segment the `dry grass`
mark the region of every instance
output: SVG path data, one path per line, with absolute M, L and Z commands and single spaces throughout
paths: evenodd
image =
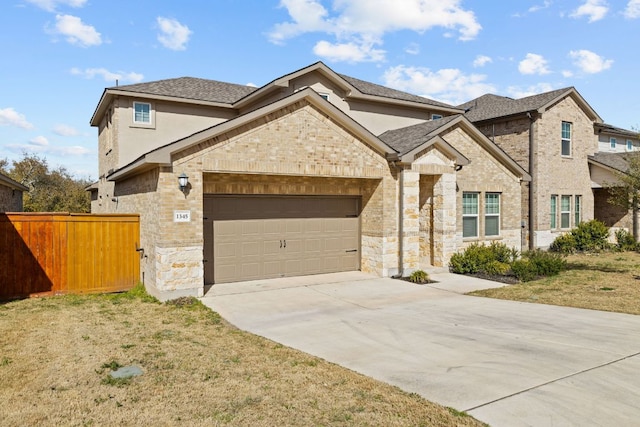
M 160 304 L 137 292 L 116 296 L 71 296 L 17 301 L 0 305 L 0 425 L 162 425 L 309 426 L 477 426 L 482 424 L 472 418 L 322 360 L 238 330 L 226 324 L 215 314 L 194 300 L 182 300 L 180 304 Z M 125 381 L 116 381 L 109 376 L 110 366 L 138 365 L 145 374 Z
M 640 314 L 640 254 L 633 252 L 613 252 L 590 255 L 585 254 L 568 256 L 568 269 L 557 276 L 530 282 L 470 293 L 473 295 L 512 300 L 582 308 L 633 314 Z

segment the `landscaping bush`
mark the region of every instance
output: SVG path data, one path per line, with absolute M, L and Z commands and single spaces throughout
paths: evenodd
M 410 282 L 420 284 L 424 284 L 428 283 L 430 279 L 428 273 L 422 270 L 416 270 L 410 274 L 409 279 Z
M 638 250 L 639 246 L 635 239 L 631 233 L 624 229 L 618 229 L 615 233 L 616 240 L 618 249 L 625 251 L 631 251 Z
M 511 270 L 515 277 L 522 282 L 526 282 L 534 280 L 537 276 L 537 272 L 536 267 L 530 260 L 524 258 L 514 261 L 511 266 Z
M 475 243 L 470 245 L 461 253 L 457 253 L 452 256 L 449 265 L 451 272 L 459 274 L 475 274 L 480 273 L 493 274 L 487 270 L 501 269 L 496 262 L 502 264 L 510 264 L 518 257 L 518 251 L 498 242 L 493 242 L 489 245 Z
M 534 266 L 536 275 L 539 276 L 553 276 L 558 274 L 566 268 L 566 261 L 563 255 L 556 253 L 544 251 L 538 249 L 538 250 L 529 251 L 524 253 L 522 257 L 527 260 Z
M 494 276 L 504 276 L 509 272 L 510 268 L 510 263 L 503 262 L 495 260 L 490 262 L 485 266 L 484 271 L 486 274 Z
M 596 220 L 583 222 L 569 232 L 555 239 L 550 246 L 550 251 L 566 254 L 577 252 L 597 252 L 611 248 L 608 242 L 609 228 L 603 222 Z

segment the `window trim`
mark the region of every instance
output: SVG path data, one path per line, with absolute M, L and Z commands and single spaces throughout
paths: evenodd
M 562 121 L 561 138 L 561 156 L 566 157 L 570 157 L 572 150 L 572 144 L 571 140 L 572 136 L 572 122 Z M 569 144 L 568 145 L 568 154 L 565 154 L 564 149 L 565 143 Z M 565 136 L 565 125 L 567 126 L 568 136 Z
M 462 197 L 462 234 L 464 239 L 469 238 L 479 238 L 479 219 L 480 205 L 479 207 L 480 199 L 480 192 L 463 192 Z M 465 196 L 475 196 L 475 213 L 465 213 Z M 468 219 L 472 217 L 475 221 L 475 235 L 465 235 L 465 219 Z
M 560 229 L 567 229 L 571 228 L 571 195 L 562 195 L 560 199 Z M 563 201 L 568 200 L 567 205 L 568 210 L 563 210 Z M 563 220 L 566 214 L 567 219 L 566 226 Z
M 501 235 L 501 193 L 495 192 L 485 192 L 485 196 L 484 198 L 485 202 L 484 207 L 484 237 L 496 237 Z M 487 225 L 488 223 L 488 218 L 497 218 L 497 229 L 495 234 L 489 234 Z M 489 196 L 495 196 L 497 199 L 497 212 L 488 213 L 489 200 Z

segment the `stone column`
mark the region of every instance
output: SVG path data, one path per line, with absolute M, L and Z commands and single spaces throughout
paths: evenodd
M 402 209 L 399 221 L 402 221 L 402 267 L 405 276 L 419 268 L 420 257 L 419 244 L 419 189 L 420 173 L 408 169 L 401 171 L 402 177 L 400 181 L 402 188 L 400 192 L 402 199 L 401 203 Z
M 456 178 L 455 173 L 447 173 L 439 176 L 434 183 L 433 220 L 433 260 L 434 266 L 443 267 L 447 266 L 450 258 L 458 249 L 462 243 L 462 237 L 457 232 L 457 201 Z

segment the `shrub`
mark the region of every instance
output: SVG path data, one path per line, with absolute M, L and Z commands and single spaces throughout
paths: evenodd
M 484 272 L 489 275 L 505 275 L 509 272 L 510 268 L 510 263 L 503 262 L 495 260 L 488 263 L 484 268 Z
M 618 248 L 622 250 L 627 251 L 637 250 L 639 245 L 635 240 L 634 236 L 625 229 L 618 229 L 615 233 L 616 240 Z
M 555 239 L 551 244 L 549 249 L 550 251 L 560 253 L 565 255 L 575 253 L 577 244 L 573 234 L 569 233 L 560 236 Z
M 429 282 L 429 277 L 428 273 L 422 270 L 417 270 L 413 272 L 412 272 L 409 277 L 409 281 L 413 283 L 424 284 Z
M 470 245 L 461 253 L 457 253 L 452 256 L 449 265 L 451 272 L 461 274 L 474 274 L 482 272 L 489 274 L 495 274 L 488 270 L 504 270 L 495 263 L 504 264 L 511 264 L 518 256 L 518 251 L 500 242 L 493 242 L 489 245 L 475 243 Z
M 591 221 L 583 222 L 569 232 L 556 238 L 550 247 L 551 251 L 567 254 L 578 251 L 583 252 L 596 252 L 610 248 L 608 241 L 609 229 L 603 222 L 596 220 Z
M 515 277 L 522 282 L 527 282 L 533 280 L 537 277 L 536 266 L 529 260 L 525 258 L 514 261 L 511 266 L 511 269 Z
M 524 253 L 523 257 L 529 261 L 534 266 L 536 275 L 539 276 L 553 276 L 558 274 L 566 268 L 566 261 L 563 255 L 551 252 L 543 251 L 538 249 L 538 250 L 529 251 Z

